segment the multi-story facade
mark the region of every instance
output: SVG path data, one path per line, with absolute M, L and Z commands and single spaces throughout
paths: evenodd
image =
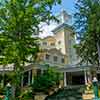
M 75 44 L 75 34 L 72 27 L 66 23 L 69 22 L 70 18 L 71 18 L 70 15 L 69 15 L 63 10 L 57 17 L 60 21 L 57 26 L 57 27 L 52 30 L 53 34 L 52 36 L 48 36 L 44 38 L 41 38 L 40 41 L 39 45 L 40 45 L 41 52 L 38 53 L 38 56 L 36 64 L 27 66 L 25 68 L 25 72 L 22 79 L 22 86 L 30 84 L 34 79 L 33 80 L 34 76 L 35 75 L 41 73 L 45 70 L 45 65 L 49 65 L 50 67 L 54 67 L 58 70 L 60 69 L 63 74 L 64 72 L 64 84 L 66 87 L 67 81 L 66 79 L 67 75 L 63 70 L 63 68 L 69 68 L 69 65 L 75 64 L 77 60 L 77 55 L 76 57 L 75 49 L 73 47 Z M 68 75 L 69 77 L 69 74 Z
M 43 66 L 45 66 L 47 64 L 52 67 L 56 67 L 59 70 L 60 67 L 62 71 L 63 68 L 65 68 L 69 67 L 69 65 L 75 64 L 77 59 L 76 55 L 75 50 L 73 47 L 73 46 L 75 43 L 75 34 L 72 27 L 66 23 L 70 22 L 69 21 L 71 17 L 71 16 L 66 13 L 66 11 L 62 10 L 59 15 L 57 15 L 58 20 L 59 18 L 59 22 L 57 26 L 57 27 L 52 30 L 53 34 L 53 36 L 48 36 L 44 38 L 41 38 L 40 40 L 40 44 L 41 52 L 38 53 L 38 58 L 36 59 L 38 59 L 36 63 L 34 64 L 28 64 L 28 65 L 24 67 L 24 73 L 23 71 L 22 81 L 21 85 L 24 86 L 32 83 L 34 79 L 34 77 L 35 75 L 40 73 L 43 72 L 44 68 Z M 66 77 L 64 81 L 65 87 L 66 85 Z M 67 77 L 65 72 L 64 76 Z M 63 70 L 62 73 L 64 73 Z
M 44 52 L 42 56 L 41 62 L 42 66 L 44 64 L 49 64 L 52 68 L 52 66 L 57 68 L 59 71 L 63 73 L 64 77 L 63 84 L 64 86 L 71 85 L 78 85 L 87 84 L 88 80 L 92 80 L 93 74 L 92 76 L 93 70 L 96 70 L 96 66 L 90 65 L 85 64 L 85 63 L 80 65 L 78 64 L 79 62 L 79 58 L 77 56 L 74 46 L 76 43 L 75 36 L 75 32 L 71 26 L 67 23 L 72 22 L 70 21 L 71 16 L 66 13 L 63 9 L 57 17 L 60 21 L 56 28 L 55 28 L 52 30 L 53 34 L 53 36 L 49 36 L 42 39 L 40 43 L 40 46 L 41 48 Z M 98 73 L 98 71 L 97 70 L 97 75 L 100 76 Z
M 75 51 L 74 46 L 76 42 L 75 41 L 75 33 L 73 29 L 68 23 L 71 17 L 71 16 L 66 13 L 67 12 L 63 10 L 57 17 L 60 21 L 57 26 L 57 27 L 52 30 L 53 34 L 52 36 L 48 36 L 40 39 L 40 44 L 41 52 L 38 53 L 38 59 L 36 63 L 34 64 L 28 64 L 28 65 L 24 67 L 24 69 L 22 77 L 22 81 L 21 85 L 23 88 L 23 86 L 31 84 L 34 80 L 34 76 L 38 74 L 43 72 L 45 69 L 44 65 L 45 66 L 47 64 L 51 67 L 56 67 L 57 69 L 58 70 L 63 73 L 64 77 L 63 84 L 65 86 L 70 85 L 83 84 L 87 83 L 88 78 L 89 78 L 91 73 L 90 70 L 92 66 L 91 65 L 87 67 L 87 65 L 80 65 L 82 66 L 77 65 L 78 61 L 78 59 Z M 11 71 L 13 68 L 12 66 L 12 68 Z
M 41 48 L 45 50 L 49 50 L 51 52 L 55 50 L 54 56 L 55 54 L 56 56 L 56 52 L 59 52 L 59 54 L 57 53 L 58 58 L 60 58 L 60 54 L 61 54 L 65 57 L 61 57 L 64 58 L 65 61 L 64 64 L 72 64 L 70 63 L 74 64 L 77 59 L 75 51 L 76 50 L 72 47 L 75 45 L 75 34 L 72 27 L 67 24 L 67 21 L 71 20 L 69 19 L 69 15 L 63 10 L 58 17 L 58 19 L 61 19 L 59 23 L 55 29 L 53 31 L 52 29 L 53 35 L 54 36 L 48 36 L 42 39 L 40 43 Z M 60 61 L 59 63 L 61 63 Z

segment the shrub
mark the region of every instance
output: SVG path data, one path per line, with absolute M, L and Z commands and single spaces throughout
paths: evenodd
M 33 87 L 33 91 L 38 92 L 47 92 L 48 90 L 49 89 L 53 87 L 58 85 L 59 83 L 60 78 L 61 80 L 61 76 L 59 72 L 58 72 L 53 68 L 48 68 L 43 74 L 39 75 L 34 78 L 34 82 L 32 86 Z
M 1 88 L 0 86 L 0 95 L 4 95 L 4 88 Z

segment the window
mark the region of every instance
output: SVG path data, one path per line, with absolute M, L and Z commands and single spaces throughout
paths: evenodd
M 58 41 L 58 44 L 61 44 L 61 41 Z
M 56 63 L 58 58 L 56 57 L 58 56 L 54 56 L 54 60 Z
M 47 45 L 47 42 L 43 42 L 43 45 Z
M 55 43 L 52 43 L 49 45 L 54 46 L 55 46 Z
M 50 55 L 48 54 L 47 53 L 45 58 L 48 60 L 50 59 Z
M 62 58 L 61 61 L 63 64 L 65 62 L 64 58 Z

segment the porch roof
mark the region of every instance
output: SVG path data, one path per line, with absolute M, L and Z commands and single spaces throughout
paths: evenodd
M 96 65 L 84 65 L 86 64 L 82 65 L 74 65 L 68 64 L 70 65 L 64 65 L 62 66 L 54 64 L 50 64 L 50 67 L 56 68 L 58 71 L 63 72 L 77 72 L 81 71 L 88 70 L 96 68 L 98 68 L 98 66 Z M 33 69 L 39 69 L 46 70 L 47 68 L 46 64 L 26 64 L 26 66 L 24 66 L 24 71 L 27 71 Z M 5 71 L 5 72 L 9 71 L 13 71 L 14 69 L 14 68 L 13 64 L 9 64 L 11 65 L 5 66 L 5 67 L 1 65 L 0 68 L 0 73 Z M 49 65 L 49 64 L 48 63 L 48 65 Z
M 77 72 L 87 70 L 93 69 L 97 67 L 97 65 L 68 65 L 68 66 L 60 68 L 57 69 L 61 72 Z

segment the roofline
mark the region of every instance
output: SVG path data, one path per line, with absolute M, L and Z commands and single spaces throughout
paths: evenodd
M 64 28 L 68 28 L 70 31 L 74 32 L 73 29 L 74 28 L 69 25 L 65 23 L 62 24 L 58 26 L 54 29 L 53 28 L 52 32 L 55 33 L 63 28 L 64 30 Z
M 57 40 L 53 37 L 55 36 L 47 36 L 48 37 L 44 37 L 42 40 L 50 38 L 54 38 L 52 39 Z

